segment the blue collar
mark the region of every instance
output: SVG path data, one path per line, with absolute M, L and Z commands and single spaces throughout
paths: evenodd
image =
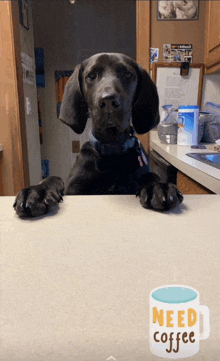
M 133 136 L 120 135 L 118 141 L 113 143 L 103 143 L 96 139 L 92 133 L 92 131 L 90 131 L 89 136 L 89 140 L 91 145 L 102 155 L 122 154 L 126 152 L 129 149 L 133 147 L 137 141 L 137 138 Z

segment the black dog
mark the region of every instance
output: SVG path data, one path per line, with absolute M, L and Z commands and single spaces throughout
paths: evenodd
M 20 191 L 15 200 L 14 207 L 19 216 L 36 216 L 46 213 L 51 206 L 61 201 L 63 193 L 71 195 L 130 194 L 137 194 L 143 207 L 158 210 L 167 210 L 181 203 L 183 199 L 182 195 L 174 184 L 162 184 L 157 175 L 150 172 L 147 163 L 146 154 L 135 136 L 131 123 L 138 134 L 146 133 L 158 124 L 159 120 L 158 106 L 159 102 L 156 87 L 145 70 L 140 67 L 131 59 L 123 54 L 109 53 L 102 53 L 93 56 L 77 66 L 66 86 L 61 107 L 60 118 L 63 122 L 71 127 L 76 133 L 81 134 L 84 130 L 89 115 L 92 120 L 92 130 L 90 136 L 90 141 L 84 144 L 72 169 L 64 191 L 64 183 L 60 177 L 49 177 L 36 186 L 32 186 Z

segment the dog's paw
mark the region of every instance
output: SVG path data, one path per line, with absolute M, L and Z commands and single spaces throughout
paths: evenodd
M 44 214 L 57 205 L 61 201 L 64 199 L 62 197 L 64 193 L 64 184 L 61 178 L 55 177 L 49 177 L 54 179 L 49 179 L 49 178 L 38 185 L 29 187 L 21 190 L 17 195 L 13 206 L 17 214 L 21 217 L 36 217 Z
M 145 208 L 149 208 L 160 211 L 168 210 L 177 206 L 183 201 L 183 196 L 182 194 L 174 184 L 170 183 L 169 183 L 152 182 L 152 183 L 147 186 L 146 186 L 141 190 L 140 195 L 140 201 L 141 205 Z

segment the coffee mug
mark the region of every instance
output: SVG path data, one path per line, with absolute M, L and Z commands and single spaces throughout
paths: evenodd
M 195 355 L 199 350 L 199 341 L 208 338 L 210 333 L 210 325 L 209 310 L 207 306 L 201 306 L 199 303 L 199 292 L 191 287 L 179 285 L 166 285 L 152 290 L 150 294 L 150 349 L 153 354 L 165 358 L 176 359 L 189 357 Z M 202 335 L 200 332 L 200 313 L 203 317 L 203 330 Z

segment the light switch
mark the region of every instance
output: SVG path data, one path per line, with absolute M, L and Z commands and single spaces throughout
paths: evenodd
M 79 153 L 80 149 L 80 141 L 72 141 L 72 152 L 75 153 Z

